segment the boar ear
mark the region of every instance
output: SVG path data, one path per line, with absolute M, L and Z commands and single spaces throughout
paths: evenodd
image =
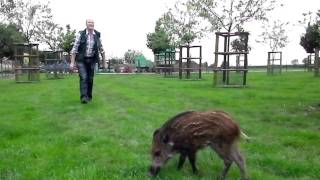
M 157 134 L 159 133 L 159 129 L 156 129 L 153 134 L 153 137 Z
M 168 143 L 170 139 L 168 134 L 166 134 L 163 139 L 163 141 L 166 145 Z

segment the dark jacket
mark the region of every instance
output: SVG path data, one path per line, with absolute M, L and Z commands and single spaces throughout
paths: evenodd
M 78 52 L 76 56 L 76 62 L 83 62 L 85 57 L 86 48 L 87 42 L 87 38 L 86 29 L 82 31 L 80 31 L 80 43 L 78 48 Z M 96 63 L 99 61 L 99 49 L 101 46 L 100 36 L 100 32 L 94 30 L 95 34 L 94 35 L 94 43 L 95 41 L 93 48 L 93 62 Z

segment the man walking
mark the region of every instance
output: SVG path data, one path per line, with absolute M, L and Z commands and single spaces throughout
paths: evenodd
M 78 70 L 80 81 L 80 97 L 81 103 L 86 104 L 92 100 L 92 93 L 94 73 L 95 66 L 98 61 L 99 63 L 99 50 L 102 56 L 103 64 L 102 64 L 105 69 L 105 55 L 100 38 L 100 33 L 94 29 L 94 21 L 91 19 L 86 19 L 86 30 L 80 31 L 77 35 L 75 40 L 74 45 L 71 51 L 71 59 L 70 68 L 73 69 L 76 63 Z

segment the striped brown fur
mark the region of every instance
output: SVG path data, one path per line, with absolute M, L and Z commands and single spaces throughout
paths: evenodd
M 236 143 L 240 136 L 241 132 L 240 127 L 228 113 L 218 110 L 201 112 L 199 111 L 187 111 L 179 114 L 170 119 L 160 128 L 154 131 L 152 153 L 152 165 L 150 168 L 150 175 L 156 175 L 160 170 L 161 166 L 163 166 L 167 160 L 171 158 L 175 154 L 180 154 L 180 159 L 178 165 L 179 170 L 183 166 L 185 159 L 188 157 L 194 171 L 196 174 L 197 170 L 195 163 L 196 159 L 196 153 L 198 150 L 208 146 L 215 150 L 220 157 L 224 160 L 225 166 L 224 170 L 220 174 L 219 178 L 223 179 L 233 161 L 238 165 L 243 179 L 248 179 L 245 170 L 245 163 L 243 158 L 237 148 Z

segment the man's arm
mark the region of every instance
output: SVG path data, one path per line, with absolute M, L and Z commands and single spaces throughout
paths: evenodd
M 106 65 L 105 52 L 104 51 L 100 51 L 100 52 L 102 59 L 102 63 L 103 69 L 106 69 Z
M 78 48 L 80 44 L 80 38 L 81 36 L 79 32 L 76 36 L 73 47 L 70 53 L 71 55 L 70 60 L 71 60 L 70 64 L 70 68 L 72 69 L 74 68 L 76 55 L 78 52 Z
M 76 54 L 72 53 L 71 54 L 70 61 L 71 59 L 70 65 L 70 69 L 74 69 L 75 61 Z
M 102 45 L 101 39 L 100 37 L 99 49 L 100 55 L 101 53 L 102 61 L 102 65 L 105 70 L 106 68 L 106 62 L 105 53 L 104 49 Z

